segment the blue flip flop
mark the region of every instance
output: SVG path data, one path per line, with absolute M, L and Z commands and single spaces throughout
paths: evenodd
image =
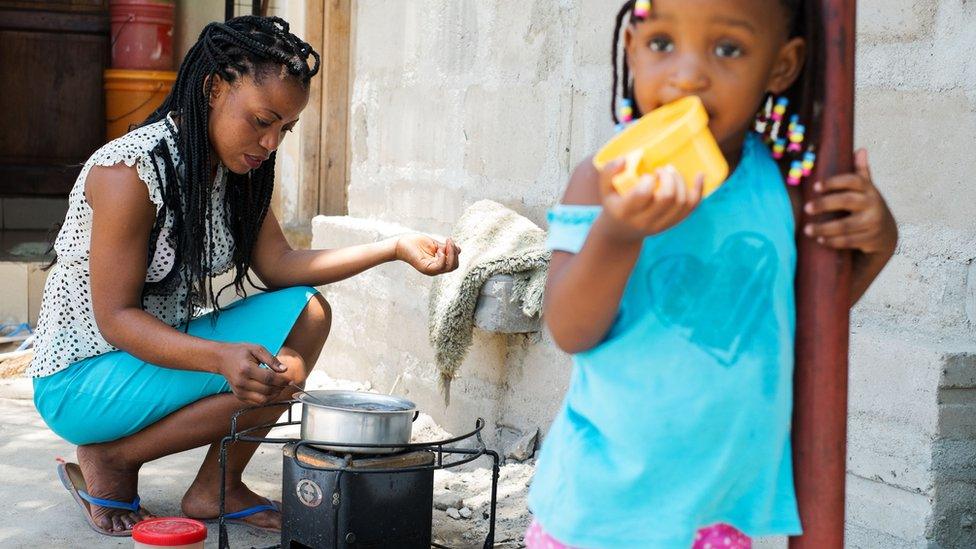
M 120 531 L 108 530 L 98 525 L 93 519 L 91 505 L 95 505 L 106 508 L 119 509 L 137 512 L 142 509 L 138 495 L 132 502 L 123 502 L 95 497 L 90 495 L 86 490 L 87 486 L 83 475 L 79 466 L 74 463 L 59 463 L 57 470 L 61 482 L 84 512 L 90 527 L 95 531 L 106 536 L 117 537 L 126 537 L 131 536 L 131 530 Z
M 268 511 L 280 512 L 280 503 L 265 498 L 266 503 L 253 506 L 231 513 L 227 513 L 224 518 L 227 524 L 236 524 L 243 525 L 265 531 L 272 532 L 279 532 L 281 529 L 273 528 L 267 528 L 255 525 L 244 520 L 258 513 Z M 220 517 L 208 519 L 196 519 L 201 520 L 207 523 L 217 523 Z

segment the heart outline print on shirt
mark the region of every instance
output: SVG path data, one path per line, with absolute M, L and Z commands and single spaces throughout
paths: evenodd
M 678 327 L 687 340 L 716 358 L 724 367 L 731 367 L 748 347 L 761 311 L 769 311 L 773 284 L 778 266 L 778 255 L 772 242 L 762 235 L 754 232 L 738 232 L 727 237 L 717 251 L 704 261 L 695 256 L 687 254 L 675 255 L 662 258 L 649 269 L 648 280 L 653 311 L 663 325 Z

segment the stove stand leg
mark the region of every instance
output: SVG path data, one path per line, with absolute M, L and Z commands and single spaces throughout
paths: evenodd
M 498 453 L 492 450 L 488 450 L 484 453 L 491 456 L 493 461 L 492 468 L 492 478 L 491 497 L 490 518 L 489 531 L 484 545 L 484 549 L 492 549 L 494 545 L 496 520 L 497 496 L 497 488 L 500 475 L 500 458 Z
M 219 549 L 230 549 L 229 540 L 225 517 L 225 500 L 226 496 L 225 491 L 227 451 L 227 445 L 232 441 L 232 437 L 226 437 L 221 440 L 219 453 L 220 473 L 219 502 L 219 515 L 218 519 L 219 529 L 218 545 Z

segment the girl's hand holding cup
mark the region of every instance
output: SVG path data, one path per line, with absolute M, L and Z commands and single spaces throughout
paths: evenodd
M 624 160 L 618 159 L 606 165 L 599 173 L 599 182 L 603 212 L 610 235 L 619 240 L 630 242 L 639 241 L 648 236 L 660 233 L 676 225 L 686 218 L 701 202 L 703 192 L 704 176 L 700 174 L 690 189 L 680 173 L 670 165 L 660 168 L 652 175 L 643 175 L 635 187 L 621 196 L 614 187 L 613 178 L 624 169 Z

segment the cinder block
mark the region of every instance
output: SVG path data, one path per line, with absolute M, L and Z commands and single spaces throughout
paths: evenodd
M 503 392 L 502 421 L 507 424 L 541 428 L 545 432 L 562 403 L 562 397 L 567 391 L 572 370 L 572 365 L 570 357 L 557 348 L 546 330 L 529 336 L 517 335 L 507 337 L 508 347 L 505 363 L 506 377 L 505 386 L 507 390 Z
M 883 42 L 920 40 L 928 37 L 932 32 L 935 21 L 935 16 L 939 3 L 934 1 L 892 0 L 863 0 L 858 3 L 858 39 Z
M 488 177 L 518 180 L 522 186 L 540 177 L 552 151 L 546 138 L 552 123 L 557 124 L 555 117 L 547 116 L 552 100 L 548 87 L 515 85 L 494 89 L 474 85 L 466 91 L 464 103 L 464 134 L 468 144 L 465 151 L 464 168 L 470 173 Z
M 886 484 L 862 478 L 856 475 L 847 474 L 846 521 L 849 533 L 865 535 L 852 536 L 853 547 L 876 548 L 914 548 L 926 546 L 926 533 L 931 514 L 931 497 L 893 487 Z
M 481 24 L 483 15 L 478 9 L 480 3 L 473 0 L 453 0 L 449 2 L 406 2 L 412 12 L 416 20 L 425 22 L 426 32 L 419 33 L 417 40 L 417 58 L 418 73 L 436 75 L 446 82 L 483 72 L 477 58 L 484 38 Z
M 940 415 L 940 435 L 945 439 L 976 441 L 976 389 L 943 389 L 939 395 L 940 403 L 939 407 Z M 976 460 L 976 451 L 975 449 L 971 459 Z
M 923 433 L 916 426 L 869 414 L 853 412 L 849 417 L 848 430 L 847 467 L 851 473 L 896 487 L 921 493 L 931 494 L 935 481 L 932 458 L 934 435 Z
M 384 1 L 356 2 L 356 15 L 353 19 L 356 49 L 352 58 L 356 68 L 353 74 L 360 78 L 398 77 L 404 73 L 406 68 L 417 61 L 417 41 L 421 33 L 416 11 L 417 3 L 388 0 Z
M 499 80 L 507 84 L 515 82 L 530 84 L 548 79 L 561 68 L 565 60 L 564 52 L 571 46 L 571 40 L 575 30 L 564 23 L 561 4 L 552 1 L 496 0 L 490 3 L 490 8 L 486 14 L 489 19 L 484 26 L 488 32 L 484 39 L 486 43 L 486 66 L 492 69 L 491 74 L 497 71 Z
M 937 489 L 937 497 L 929 530 L 933 548 L 969 548 L 976 547 L 976 482 L 951 481 L 941 484 Z
M 942 373 L 944 354 L 930 341 L 894 330 L 874 329 L 863 327 L 852 332 L 850 347 L 851 351 L 849 383 L 849 406 L 852 413 L 862 413 L 910 426 L 919 432 L 935 437 L 938 427 L 937 393 Z
M 970 262 L 967 271 L 966 294 L 966 305 L 967 319 L 970 325 L 976 326 L 976 262 Z
M 970 483 L 976 490 L 976 440 L 970 438 L 954 439 L 947 438 L 938 440 L 933 447 L 933 464 L 936 476 L 936 482 L 940 484 L 951 482 L 963 482 Z
M 458 185 L 458 181 L 424 177 L 423 179 L 397 180 L 391 183 L 387 190 L 388 210 L 384 218 L 393 219 L 422 231 L 427 230 L 432 223 L 442 222 L 452 226 L 462 214 L 466 204 L 466 190 Z
M 875 182 L 886 197 L 899 222 L 930 227 L 936 225 L 969 234 L 976 234 L 976 216 L 972 216 L 971 205 L 976 202 L 976 188 L 970 183 L 976 170 L 976 155 L 972 155 L 973 130 L 976 126 L 976 107 L 962 89 L 934 92 L 929 90 L 909 91 L 873 89 L 858 89 L 856 109 L 857 114 L 856 143 L 869 149 Z
M 610 43 L 613 31 L 613 19 L 607 7 L 607 3 L 600 0 L 585 0 L 576 3 L 574 11 L 578 16 L 572 27 L 575 32 L 574 49 L 574 64 L 578 66 L 587 65 L 596 65 L 605 72 L 610 65 L 611 57 Z
M 971 389 L 976 388 L 976 352 L 951 352 L 946 355 L 941 386 L 947 389 Z
M 457 95 L 441 87 L 430 86 L 394 88 L 378 92 L 376 113 L 368 120 L 370 134 L 375 135 L 376 155 L 370 155 L 382 167 L 419 168 L 441 170 L 459 165 L 461 152 L 464 147 L 465 137 L 461 131 L 459 121 L 460 115 Z

